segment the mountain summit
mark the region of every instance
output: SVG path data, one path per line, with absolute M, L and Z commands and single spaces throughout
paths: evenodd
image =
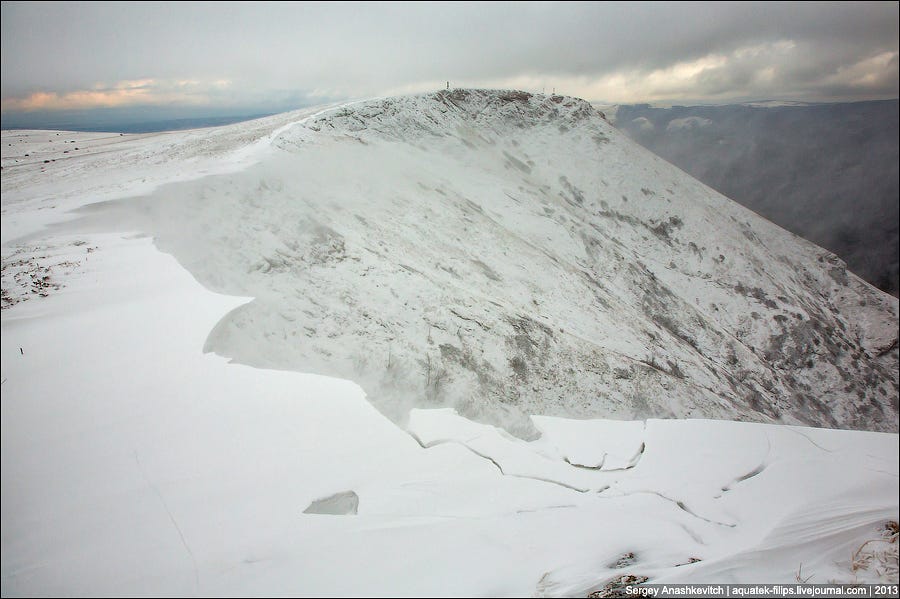
M 101 214 L 113 213 L 154 234 L 159 247 L 175 256 L 201 283 L 218 292 L 255 298 L 220 321 L 207 340 L 207 349 L 250 365 L 330 374 L 359 381 L 381 412 L 401 421 L 412 406 L 454 406 L 464 416 L 499 425 L 524 439 L 537 436 L 527 414 L 604 418 L 691 417 L 811 424 L 817 426 L 896 431 L 898 418 L 898 301 L 855 277 L 836 256 L 766 221 L 631 142 L 586 102 L 575 98 L 511 91 L 459 90 L 346 104 L 282 129 L 261 162 L 243 171 L 165 186 L 146 198 L 103 206 Z
M 2 596 L 109 595 L 501 596 L 582 597 L 615 592 L 629 582 L 790 584 L 801 576 L 810 583 L 896 584 L 897 434 L 749 423 L 734 419 L 882 429 L 897 428 L 897 300 L 861 282 L 831 255 L 748 212 L 627 140 L 580 99 L 505 91 L 449 90 L 440 93 L 313 108 L 223 127 L 144 135 L 4 130 L 2 140 Z

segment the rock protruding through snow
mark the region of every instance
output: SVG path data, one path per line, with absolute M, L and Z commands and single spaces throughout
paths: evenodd
M 307 514 L 336 515 L 356 515 L 358 511 L 359 501 L 358 495 L 353 491 L 346 491 L 313 501 L 302 513 Z

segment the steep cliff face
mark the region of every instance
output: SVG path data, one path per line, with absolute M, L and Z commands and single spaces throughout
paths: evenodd
M 400 422 L 412 406 L 452 406 L 468 417 L 500 425 L 524 439 L 537 435 L 525 414 L 607 418 L 708 417 L 896 431 L 898 414 L 898 301 L 853 276 L 834 255 L 785 231 L 731 201 L 628 140 L 585 101 L 511 91 L 452 90 L 432 94 L 367 101 L 334 109 L 283 129 L 262 161 L 246 170 L 163 187 L 149 197 L 93 207 L 87 220 L 113 217 L 148 232 L 211 290 L 255 298 L 220 321 L 207 340 L 207 349 L 254 366 L 331 374 L 359 381 L 382 412 Z

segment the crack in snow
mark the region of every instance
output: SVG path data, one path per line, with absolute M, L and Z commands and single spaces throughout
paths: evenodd
M 635 491 L 624 492 L 617 497 L 625 497 L 638 494 L 649 494 L 657 496 L 676 505 L 681 510 L 697 519 L 720 526 L 731 528 L 735 528 L 738 524 L 718 521 L 700 515 L 689 508 L 683 501 L 671 498 L 657 491 L 649 490 L 637 490 Z
M 792 427 L 788 426 L 786 429 L 797 434 L 803 437 L 807 440 L 813 445 L 821 450 L 829 453 L 833 453 L 835 451 L 826 448 L 822 446 L 817 443 L 811 438 L 806 434 Z
M 765 470 L 768 466 L 769 457 L 771 453 L 771 438 L 766 433 L 767 445 L 766 455 L 758 466 L 746 473 L 734 479 L 729 483 L 722 487 L 722 493 L 714 497 L 714 499 L 718 499 L 725 493 L 730 491 L 734 486 L 758 475 Z
M 634 455 L 624 467 L 602 470 L 602 472 L 620 472 L 630 470 L 636 467 L 640 462 L 646 450 L 646 441 L 642 441 L 640 446 Z M 647 429 L 647 423 L 646 419 L 643 423 L 642 433 L 645 434 Z M 605 461 L 606 455 L 604 453 L 604 459 L 601 463 L 601 468 Z M 577 464 L 570 464 L 577 467 Z
M 479 457 L 488 461 L 495 466 L 501 475 L 511 477 L 532 480 L 552 484 L 581 493 L 588 493 L 590 489 L 579 488 L 556 480 L 530 475 L 511 473 L 505 471 L 500 463 L 490 456 L 480 452 L 461 441 L 453 439 L 440 439 L 432 441 L 426 444 L 422 441 L 420 437 L 411 431 L 405 431 L 424 449 L 429 449 L 438 445 L 445 444 L 457 444 Z
M 609 453 L 604 452 L 599 464 L 595 466 L 590 466 L 583 464 L 573 462 L 566 456 L 563 458 L 566 463 L 576 468 L 589 470 L 594 471 L 603 471 L 603 466 Z
M 683 524 L 678 524 L 691 538 L 695 542 L 702 545 L 706 544 L 700 536 Z
M 133 454 L 140 473 L 143 479 L 154 492 L 159 499 L 173 526 L 177 532 L 181 542 L 191 561 L 194 577 L 195 589 L 199 591 L 200 582 L 198 565 L 193 552 L 187 542 L 183 532 L 177 522 L 160 490 L 148 477 L 139 458 L 137 451 L 135 449 Z

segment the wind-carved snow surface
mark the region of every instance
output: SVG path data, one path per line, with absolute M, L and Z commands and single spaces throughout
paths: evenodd
M 255 298 L 220 321 L 207 340 L 206 349 L 253 366 L 329 374 L 359 381 L 379 410 L 401 423 L 411 407 L 453 407 L 468 418 L 499 425 L 527 440 L 538 436 L 527 414 L 628 419 L 703 417 L 896 431 L 898 410 L 897 301 L 859 280 L 833 255 L 774 226 L 637 146 L 611 127 L 589 104 L 572 98 L 512 92 L 455 90 L 426 95 L 378 100 L 337 108 L 284 128 L 272 140 L 274 149 L 247 170 L 167 186 L 140 200 L 92 207 L 88 221 L 114 220 L 153 234 L 159 248 L 174 255 L 202 284 L 218 292 Z
M 670 401 L 674 412 L 710 396 L 721 414 L 765 418 L 730 399 L 731 383 L 700 391 L 696 381 L 735 372 L 714 361 L 719 334 L 777 387 L 794 357 L 763 354 L 782 313 L 765 302 L 803 307 L 811 345 L 824 355 L 813 371 L 826 379 L 813 397 L 844 419 L 854 406 L 827 393 L 829 360 L 846 370 L 843 343 L 859 354 L 858 364 L 894 364 L 894 381 L 854 382 L 865 394 L 896 383 L 896 302 L 847 276 L 820 250 L 767 225 L 626 143 L 576 100 L 491 92 L 452 93 L 363 104 L 316 116 L 316 110 L 207 131 L 100 140 L 89 155 L 72 157 L 31 131 L 3 133 L 2 486 L 2 595 L 584 596 L 628 575 L 654 582 L 896 582 L 896 544 L 884 532 L 897 522 L 898 435 L 710 420 L 573 420 L 558 413 L 648 413 Z M 351 380 L 235 364 L 201 349 L 204 344 L 241 361 L 356 373 L 386 414 L 416 404 L 458 403 L 457 409 L 410 409 L 401 429 L 382 415 Z M 191 166 L 220 173 L 256 163 L 250 170 L 160 188 L 153 197 L 95 206 L 75 220 L 41 231 L 75 205 L 191 176 Z M 685 189 L 685 199 L 653 195 L 661 172 Z M 691 328 L 697 348 L 675 334 L 690 315 L 707 326 Z M 520 389 L 510 407 L 482 389 Z M 716 245 L 739 265 L 734 272 L 707 254 Z M 609 187 L 630 198 L 617 204 L 598 190 Z M 745 223 L 764 247 L 751 243 L 731 217 Z M 557 179 L 534 188 L 550 162 Z M 835 325 L 826 340 L 811 318 Z M 212 293 L 216 289 L 244 289 L 242 298 Z M 559 154 L 571 144 L 598 154 Z M 793 281 L 789 304 L 774 294 Z M 430 134 L 414 123 L 442 121 Z M 71 133 L 79 148 L 94 136 Z M 391 405 L 389 390 L 410 391 Z M 897 423 L 888 404 L 883 427 Z M 564 392 L 547 393 L 556 375 Z M 38 161 L 15 162 L 38 149 Z M 517 420 L 516 409 L 538 412 Z M 798 408 L 794 418 L 818 416 Z

